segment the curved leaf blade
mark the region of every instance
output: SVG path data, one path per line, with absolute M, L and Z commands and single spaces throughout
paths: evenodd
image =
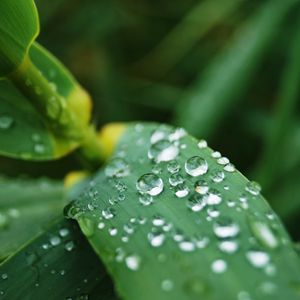
M 99 294 L 103 300 L 115 300 L 119 299 L 114 294 L 111 282 L 107 275 L 103 266 L 84 238 L 75 223 L 64 220 L 60 220 L 46 232 L 35 239 L 13 256 L 0 265 L 1 282 L 0 295 L 0 299 L 6 300 L 22 299 L 26 300 L 35 299 L 99 299 Z
M 258 187 L 251 183 L 228 163 L 226 158 L 218 159 L 218 153 L 214 153 L 202 142 L 199 150 L 198 141 L 187 135 L 178 140 L 181 131 L 174 131 L 170 128 L 139 124 L 130 127 L 123 136 L 115 153 L 117 161 L 113 159 L 106 169 L 100 171 L 90 182 L 86 188 L 66 210 L 68 216 L 77 219 L 82 230 L 110 272 L 122 299 L 164 299 L 237 299 L 241 294 L 256 299 L 298 299 L 300 269 L 298 257 L 288 236 L 280 221 L 260 194 Z M 169 185 L 171 168 L 167 162 L 155 163 L 147 157 L 151 141 L 163 138 L 173 140 L 171 144 L 181 152 L 176 159 L 180 169 L 179 174 L 184 178 L 186 189 L 180 185 L 174 187 Z M 156 177 L 153 192 L 153 204 L 149 199 L 140 200 L 136 185 L 141 175 L 149 173 L 160 178 L 164 185 L 161 194 L 161 183 Z M 184 168 L 187 160 L 196 155 L 206 160 L 209 170 L 202 175 L 194 177 L 187 174 Z M 203 179 L 202 195 L 195 190 L 195 182 Z M 175 152 L 170 149 L 159 157 L 165 158 Z M 191 197 L 198 197 L 197 202 Z
M 1 0 L 0 3 L 0 78 L 7 75 L 16 69 L 20 65 L 21 65 L 28 52 L 30 46 L 38 34 L 39 30 L 39 23 L 37 11 L 33 0 Z

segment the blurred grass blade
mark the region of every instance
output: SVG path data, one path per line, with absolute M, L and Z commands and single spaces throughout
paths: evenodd
M 237 103 L 238 100 L 242 100 L 241 94 L 254 74 L 262 59 L 266 49 L 271 43 L 276 35 L 281 24 L 288 14 L 298 1 L 294 0 L 280 1 L 282 0 L 272 0 L 262 4 L 255 15 L 239 30 L 238 35 L 232 45 L 214 61 L 200 77 L 197 82 L 188 92 L 176 109 L 175 114 L 175 122 L 184 127 L 196 136 L 208 136 L 214 132 L 220 123 L 227 115 Z
M 157 77 L 163 76 L 183 58 L 208 31 L 221 21 L 234 12 L 241 3 L 239 0 L 226 0 L 221 2 L 218 0 L 206 0 L 196 4 L 177 26 L 169 32 L 163 40 L 156 46 L 154 50 L 144 57 L 142 61 L 138 63 L 138 69 L 147 69 L 147 74 Z
M 38 34 L 39 30 L 39 23 L 37 11 L 33 0 L 1 0 L 0 3 L 0 78 L 14 71 L 24 60 L 28 52 L 30 46 Z
M 283 159 L 289 156 L 290 150 L 286 146 L 286 142 L 290 135 L 293 125 L 293 120 L 295 117 L 295 112 L 299 103 L 300 89 L 300 27 L 300 23 L 299 21 L 296 27 L 294 39 L 290 48 L 287 58 L 287 64 L 282 76 L 282 80 L 278 95 L 278 99 L 274 109 L 273 124 L 267 133 L 264 152 L 256 169 L 256 174 L 255 178 L 258 178 L 263 185 L 269 188 L 276 180 L 284 163 Z
M 46 232 L 35 239 L 6 261 L 0 266 L 1 282 L 0 295 L 0 299 L 6 300 L 23 299 L 21 300 L 44 299 L 85 299 L 94 300 L 98 299 L 109 300 L 116 300 L 117 298 L 114 294 L 111 282 L 107 275 L 103 266 L 82 235 L 76 224 L 62 220 L 53 226 Z
M 280 221 L 260 194 L 260 188 L 258 184 L 250 182 L 235 169 L 226 158 L 208 148 L 204 140 L 199 143 L 181 129 L 176 130 L 168 126 L 151 124 L 138 124 L 129 126 L 120 141 L 113 157 L 104 170 L 100 170 L 86 186 L 85 190 L 66 207 L 65 214 L 69 217 L 77 219 L 81 228 L 113 277 L 116 287 L 122 299 L 164 300 L 207 299 L 237 299 L 243 297 L 254 299 L 299 299 L 300 273 L 300 261 L 287 234 Z
M 22 245 L 44 230 L 44 227 L 51 223 L 56 218 L 60 215 L 64 205 L 63 196 L 63 187 L 62 183 L 50 180 L 42 179 L 13 179 L 0 177 L 0 262 L 13 253 Z

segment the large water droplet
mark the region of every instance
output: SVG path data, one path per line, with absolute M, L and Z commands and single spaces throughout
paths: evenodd
M 186 161 L 185 165 L 185 169 L 186 173 L 194 177 L 197 176 L 199 176 L 207 173 L 208 169 L 208 165 L 205 159 L 204 159 L 199 156 L 193 156 Z
M 158 163 L 161 162 L 166 161 L 170 161 L 176 158 L 179 152 L 179 150 L 177 146 L 167 140 L 161 140 L 156 143 L 151 145 L 151 146 L 148 152 L 148 158 L 153 160 Z
M 229 218 L 227 218 L 223 217 L 215 223 L 214 222 L 213 229 L 213 230 L 216 236 L 220 238 L 231 238 L 237 236 L 240 230 L 240 229 L 237 223 L 235 223 Z
M 106 166 L 105 171 L 106 176 L 111 177 L 124 177 L 129 175 L 130 173 L 130 168 L 128 163 L 122 158 L 114 158 L 114 159 L 110 161 L 108 165 Z
M 270 259 L 269 255 L 265 252 L 261 250 L 255 249 L 253 249 L 246 252 L 246 257 L 248 260 L 254 267 L 261 268 L 265 267 L 269 263 Z
M 148 173 L 143 175 L 137 180 L 136 186 L 139 192 L 141 193 L 145 193 L 150 195 L 153 196 L 159 195 L 163 190 L 163 186 L 164 186 L 162 179 L 158 176 L 152 173 Z
M 13 118 L 7 115 L 3 115 L 1 116 L 0 117 L 0 129 L 2 130 L 6 130 L 12 127 L 14 122 Z

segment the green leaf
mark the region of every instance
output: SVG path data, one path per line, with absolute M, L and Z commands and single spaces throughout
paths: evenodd
M 46 160 L 60 157 L 71 151 L 77 144 L 62 142 L 60 138 L 55 137 L 51 131 L 47 128 L 39 114 L 20 92 L 7 80 L 0 80 L 0 153 L 0 154 L 11 157 L 24 159 L 27 160 Z
M 0 3 L 0 78 L 10 73 L 22 64 L 28 52 L 30 46 L 38 34 L 39 30 L 39 23 L 37 11 L 33 0 L 1 0 Z
M 254 299 L 299 299 L 300 273 L 299 260 L 287 233 L 280 221 L 260 194 L 260 188 L 256 183 L 250 182 L 229 163 L 227 158 L 221 157 L 206 146 L 204 141 L 199 142 L 179 129 L 175 130 L 169 127 L 145 124 L 138 124 L 129 127 L 119 143 L 114 156 L 107 166 L 91 179 L 86 188 L 65 210 L 67 216 L 77 219 L 83 232 L 108 269 L 122 299 L 164 300 L 173 299 L 235 299 L 243 297 Z
M 25 300 L 40 299 L 99 299 L 100 295 L 102 300 L 116 300 L 117 298 L 114 294 L 111 282 L 103 266 L 82 235 L 76 224 L 65 220 L 61 220 L 42 235 L 38 237 L 1 265 L 0 266 L 1 281 L 0 294 L 0 299 L 7 300 L 21 299 Z
M 185 127 L 191 133 L 198 136 L 207 136 L 213 133 L 221 122 L 242 98 L 241 96 L 261 62 L 266 50 L 274 39 L 282 23 L 286 18 L 288 14 L 298 1 L 292 0 L 283 1 L 279 0 L 272 0 L 264 3 L 258 9 L 257 13 L 246 22 L 244 26 L 240 29 L 231 46 L 218 56 L 215 60 L 203 73 L 194 85 L 183 98 L 181 104 L 176 107 L 175 116 L 175 122 L 181 126 Z
M 63 196 L 63 187 L 62 183 L 51 180 L 43 179 L 13 179 L 0 177 L 0 262 L 14 252 L 22 245 L 36 235 L 44 231 L 44 227 L 51 223 L 56 218 L 60 215 L 64 205 Z

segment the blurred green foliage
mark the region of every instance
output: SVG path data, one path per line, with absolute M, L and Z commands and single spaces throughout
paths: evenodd
M 234 95 L 234 103 L 226 103 L 225 107 L 207 120 L 214 123 L 214 130 L 203 131 L 199 129 L 201 120 L 190 123 L 188 130 L 194 133 L 204 133 L 199 137 L 207 139 L 211 147 L 219 150 L 226 156 L 247 176 L 262 183 L 265 196 L 284 219 L 295 239 L 300 237 L 297 231 L 297 220 L 300 215 L 300 195 L 299 191 L 300 165 L 300 125 L 297 119 L 299 112 L 299 63 L 296 59 L 299 39 L 300 2 L 292 0 L 279 1 L 239 0 L 188 0 L 184 1 L 110 0 L 56 0 L 48 1 L 36 0 L 41 20 L 41 34 L 37 40 L 61 59 L 92 96 L 94 105 L 94 123 L 99 127 L 108 122 L 117 121 L 145 120 L 172 123 L 181 107 L 185 108 L 186 95 L 196 92 L 196 99 L 202 92 L 201 82 L 207 79 L 207 72 L 212 66 L 220 64 L 225 53 L 236 46 L 237 36 L 244 33 L 243 29 L 247 24 L 250 37 L 252 31 L 261 42 L 264 33 L 255 21 L 264 8 L 268 11 L 261 28 L 269 26 L 268 41 L 260 44 L 259 56 L 247 49 L 252 44 L 244 40 L 244 49 L 251 57 L 240 61 L 241 64 L 252 64 L 249 68 L 238 65 L 237 69 L 240 73 L 234 75 L 232 80 L 227 80 L 228 95 Z M 1 172 L 8 175 L 24 173 L 30 176 L 46 175 L 61 178 L 71 169 L 78 168 L 71 157 L 56 163 L 21 163 L 15 160 L 0 158 Z M 209 83 L 212 91 L 222 83 L 222 76 L 216 76 Z M 179 126 L 191 117 L 188 113 L 176 119 Z M 195 106 L 195 115 L 202 106 L 200 97 Z M 237 80 L 243 76 L 248 79 L 243 83 L 243 90 Z M 207 111 L 201 111 L 203 117 Z M 223 76 L 227 75 L 225 67 Z

